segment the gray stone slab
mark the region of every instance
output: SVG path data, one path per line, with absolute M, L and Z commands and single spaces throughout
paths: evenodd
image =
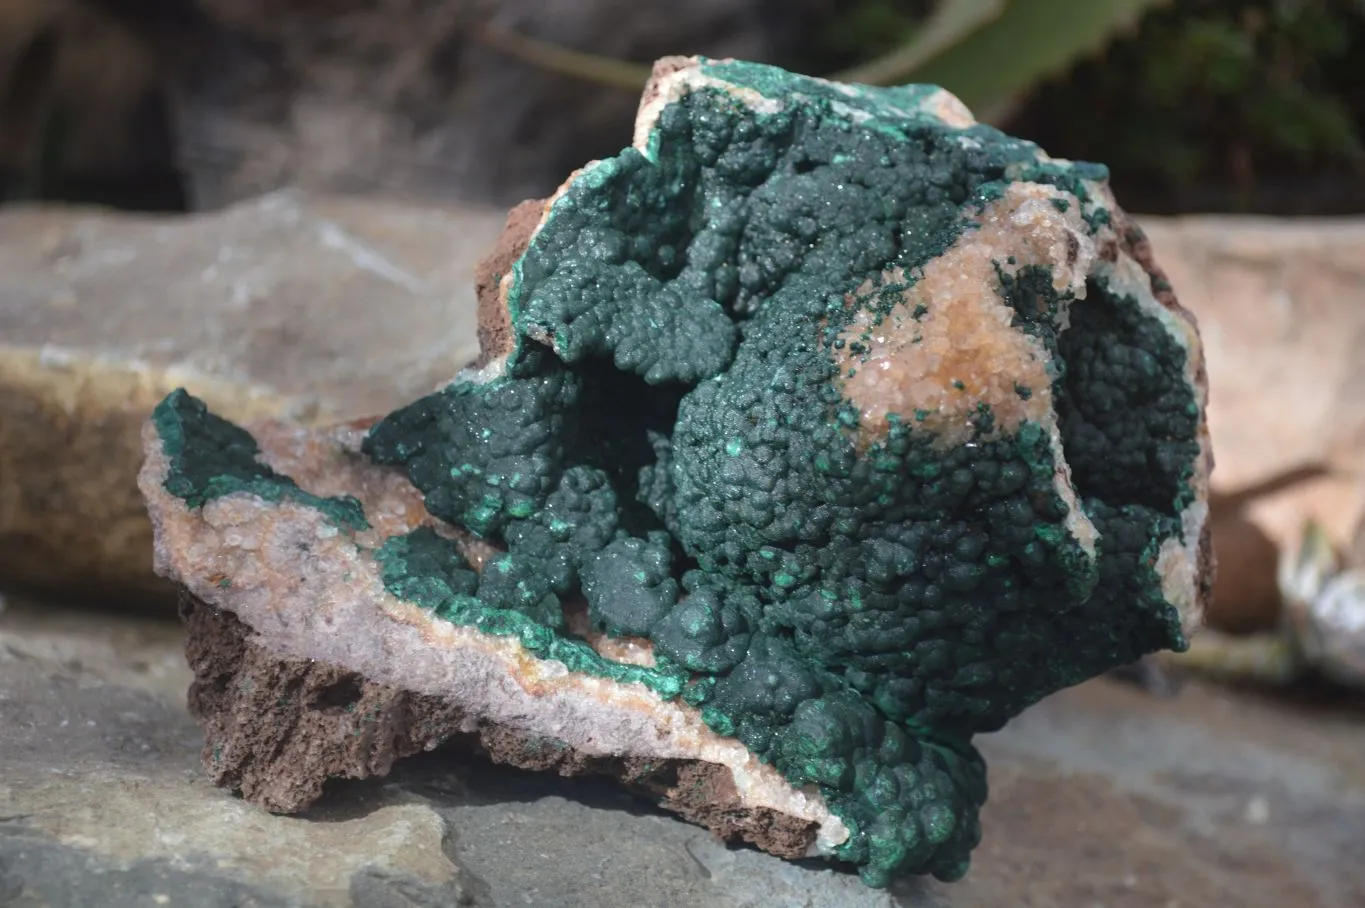
M 274 817 L 206 784 L 198 765 L 201 737 L 183 707 L 187 675 L 175 624 L 11 600 L 0 620 L 0 903 L 21 908 L 201 906 L 411 908 L 443 906 L 581 908 L 1033 908 L 1359 907 L 1365 899 L 1365 700 L 1238 691 L 1193 681 L 1167 701 L 1104 678 L 1056 695 L 982 743 L 991 764 L 992 795 L 983 816 L 985 835 L 968 878 L 954 886 L 915 880 L 886 893 L 867 890 L 850 874 L 818 864 L 789 864 L 747 848 L 730 848 L 603 781 L 559 779 L 495 767 L 473 757 L 439 752 L 401 762 L 389 779 L 337 784 L 305 817 Z

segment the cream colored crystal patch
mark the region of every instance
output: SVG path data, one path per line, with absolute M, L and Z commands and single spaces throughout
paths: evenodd
M 841 372 L 842 394 L 860 410 L 859 441 L 866 447 L 885 435 L 891 414 L 933 432 L 945 447 L 967 442 L 976 431 L 973 421 L 983 403 L 991 408 L 996 433 L 1010 433 L 1026 420 L 1046 425 L 1054 421 L 1048 354 L 1040 340 L 1012 326 L 1015 311 L 1002 299 L 1000 273 L 1011 274 L 1026 266 L 1049 266 L 1057 292 L 1083 298 L 1086 276 L 1096 252 L 1084 226 L 1075 196 L 1041 184 L 1012 184 L 1001 199 L 984 207 L 976 223 L 947 252 L 925 265 L 919 275 L 908 275 L 897 267 L 869 279 L 845 299 L 858 310 L 833 353 Z M 881 315 L 867 303 L 874 294 L 899 293 L 889 313 Z

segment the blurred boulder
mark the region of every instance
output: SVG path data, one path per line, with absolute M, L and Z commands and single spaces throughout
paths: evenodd
M 1182 303 L 1197 315 L 1204 340 L 1210 384 L 1209 417 L 1216 463 L 1213 473 L 1213 536 L 1220 569 L 1209 623 L 1226 630 L 1248 630 L 1273 624 L 1278 608 L 1274 560 L 1279 550 L 1297 546 L 1304 522 L 1310 517 L 1321 521 L 1335 545 L 1345 546 L 1365 513 L 1365 219 L 1285 219 L 1208 216 L 1171 219 L 1145 218 L 1142 223 Z
M 386 412 L 443 383 L 476 355 L 472 267 L 500 233 L 505 214 L 485 209 L 448 210 L 302 195 L 293 191 L 273 194 L 209 215 L 173 218 L 20 207 L 0 209 L 0 581 L 94 594 L 104 599 L 128 599 L 166 591 L 151 570 L 151 529 L 135 478 L 142 457 L 139 430 L 157 401 L 181 385 L 237 419 L 273 416 L 330 421 Z

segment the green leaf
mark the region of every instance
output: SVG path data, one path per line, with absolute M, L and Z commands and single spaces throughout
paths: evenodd
M 984 119 L 1044 79 L 1063 72 L 1084 55 L 1101 50 L 1120 32 L 1136 23 L 1145 11 L 1169 0 L 942 0 L 907 43 L 879 57 L 828 77 L 840 81 L 884 86 L 914 82 L 938 84 L 955 94 Z M 638 91 L 649 76 L 650 66 L 575 51 L 512 32 L 485 28 L 480 37 L 485 43 L 542 69 L 614 87 Z
M 905 82 L 907 74 L 961 42 L 968 36 L 1000 16 L 1007 6 L 1005 0 L 943 0 L 919 28 L 910 42 L 883 56 L 851 68 L 831 77 L 839 81 L 864 84 L 887 85 Z
M 544 71 L 557 73 L 608 87 L 637 91 L 642 90 L 651 74 L 652 66 L 574 50 L 512 31 L 493 27 L 484 27 L 476 32 L 477 38 L 489 46 Z
M 983 119 L 992 119 L 992 114 L 1045 79 L 1061 74 L 1081 58 L 1104 48 L 1122 31 L 1135 25 L 1146 11 L 1170 0 L 1011 0 L 1002 13 L 906 75 L 906 81 L 938 84 L 956 95 Z

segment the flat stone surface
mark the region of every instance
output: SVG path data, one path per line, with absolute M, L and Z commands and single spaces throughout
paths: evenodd
M 78 209 L 8 207 L 0 212 L 0 579 L 130 598 L 167 588 L 151 573 L 151 528 L 134 478 L 141 461 L 140 426 L 163 395 L 181 386 L 241 420 L 276 415 L 313 423 L 382 414 L 442 384 L 476 355 L 473 266 L 492 246 L 506 215 L 491 209 L 447 209 L 280 192 L 213 214 L 188 217 L 133 216 Z
M 0 905 L 33 908 L 156 906 L 487 906 L 729 908 L 1034 908 L 1199 908 L 1207 906 L 1352 908 L 1365 903 L 1365 759 L 1365 697 L 1328 704 L 1190 682 L 1175 699 L 1161 700 L 1106 679 L 1063 692 L 1032 709 L 1003 732 L 981 739 L 991 766 L 992 797 L 984 812 L 985 837 L 967 879 L 953 886 L 915 880 L 890 892 L 867 891 L 853 875 L 819 866 L 790 864 L 746 848 L 730 848 L 607 783 L 526 774 L 443 752 L 407 760 L 387 780 L 337 785 L 304 817 L 274 817 L 208 785 L 198 765 L 201 736 L 183 707 L 188 675 L 177 625 L 124 616 L 64 610 L 11 598 L 0 622 Z

